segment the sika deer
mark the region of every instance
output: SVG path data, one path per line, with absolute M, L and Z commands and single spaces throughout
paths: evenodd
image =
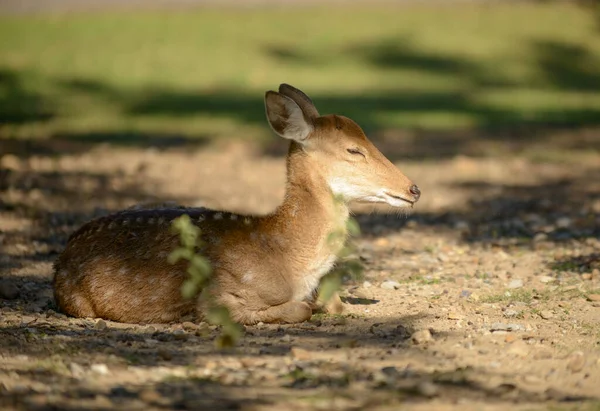
M 265 216 L 246 216 L 201 208 L 180 209 L 127 210 L 89 222 L 71 236 L 65 249 L 56 262 L 54 285 L 56 301 L 64 312 L 77 317 L 99 317 L 117 321 L 137 323 L 169 322 L 196 311 L 196 302 L 182 299 L 181 287 L 186 277 L 186 261 L 171 266 L 166 257 L 178 244 L 178 236 L 170 230 L 171 220 L 186 213 L 201 230 L 205 246 L 203 253 L 210 261 L 214 270 L 210 291 L 217 302 L 229 308 L 232 318 L 241 323 L 273 322 L 294 323 L 311 318 L 314 292 L 320 280 L 334 265 L 338 250 L 327 241 L 332 231 L 345 226 L 350 202 L 386 203 L 394 207 L 411 207 L 419 198 L 420 190 L 370 142 L 357 124 L 346 117 L 335 115 L 320 116 L 312 102 L 303 92 L 283 83 L 278 92 L 268 91 L 265 97 L 266 113 L 270 126 L 276 134 L 291 141 L 287 158 L 287 185 L 284 202 L 272 213 Z

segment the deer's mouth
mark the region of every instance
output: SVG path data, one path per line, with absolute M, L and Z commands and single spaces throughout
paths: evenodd
M 389 205 L 393 207 L 412 207 L 417 200 L 412 200 L 397 194 L 387 191 L 383 191 L 383 200 Z

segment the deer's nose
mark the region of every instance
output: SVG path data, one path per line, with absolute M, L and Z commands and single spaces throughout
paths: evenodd
M 421 194 L 421 192 L 417 185 L 412 185 L 409 190 L 412 195 L 414 196 L 415 200 L 415 201 L 419 199 Z

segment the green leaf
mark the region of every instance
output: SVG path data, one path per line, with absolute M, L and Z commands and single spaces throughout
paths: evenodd
M 188 299 L 188 300 L 192 298 L 196 295 L 198 291 L 198 287 L 197 283 L 191 280 L 187 280 L 182 284 L 181 291 L 182 295 L 184 299 Z
M 357 221 L 353 218 L 349 218 L 347 221 L 346 226 L 348 233 L 352 236 L 358 236 L 360 233 L 360 227 Z
M 167 260 L 170 264 L 174 264 L 180 260 L 180 259 L 184 259 L 188 260 L 193 256 L 193 252 L 191 250 L 184 248 L 177 248 L 171 252 L 167 258 Z
M 341 285 L 341 276 L 334 274 L 329 274 L 322 279 L 319 289 L 319 293 L 318 298 L 321 302 L 325 303 L 340 289 Z
M 206 319 L 211 323 L 215 325 L 222 325 L 230 321 L 230 317 L 229 310 L 223 306 L 211 307 L 206 314 Z
M 232 335 L 226 334 L 220 334 L 215 340 L 215 344 L 216 348 L 221 349 L 230 348 L 235 346 L 237 342 L 237 341 Z
M 190 280 L 193 280 L 196 284 L 201 285 L 202 285 L 210 279 L 210 276 L 205 273 L 197 268 L 191 265 L 189 265 L 187 269 L 187 273 L 189 274 Z
M 200 255 L 196 254 L 194 255 L 193 255 L 190 261 L 191 265 L 193 266 L 208 277 L 211 273 L 212 272 L 212 268 L 208 259 Z
M 173 229 L 179 232 L 183 231 L 190 223 L 190 217 L 186 214 L 184 214 L 179 217 L 175 219 L 172 221 L 172 225 Z
M 344 264 L 344 268 L 347 273 L 354 279 L 360 279 L 362 276 L 364 269 L 363 265 L 362 264 L 359 260 L 350 260 L 352 261 L 348 261 Z

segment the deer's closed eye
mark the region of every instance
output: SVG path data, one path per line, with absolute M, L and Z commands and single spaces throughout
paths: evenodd
M 347 149 L 348 153 L 355 155 L 359 155 L 364 157 L 366 158 L 365 154 L 359 149 L 357 148 L 349 148 Z

